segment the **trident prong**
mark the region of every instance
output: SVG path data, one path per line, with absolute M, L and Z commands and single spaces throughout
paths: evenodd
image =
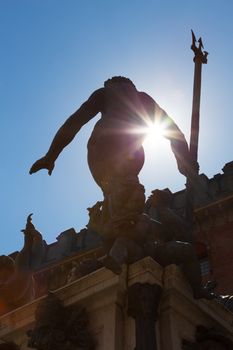
M 202 43 L 202 38 L 200 37 L 198 41 L 199 43 L 199 49 L 204 49 L 203 42 Z
M 191 49 L 194 51 L 196 47 L 196 38 L 194 33 L 192 29 L 191 31 L 192 35 L 192 42 Z
M 207 58 L 208 52 L 204 51 L 201 50 L 204 49 L 204 45 L 203 44 L 201 36 L 197 41 L 194 33 L 192 29 L 191 31 L 192 35 L 192 43 L 191 48 L 193 51 L 195 56 L 194 57 L 194 63 L 196 60 L 200 60 L 201 63 L 206 64 L 207 62 Z M 198 41 L 199 45 L 197 46 L 196 44 Z

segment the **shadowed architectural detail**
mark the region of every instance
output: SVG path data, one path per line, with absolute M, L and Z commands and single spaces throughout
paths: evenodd
M 183 350 L 232 350 L 233 348 L 233 342 L 229 339 L 213 328 L 209 329 L 203 326 L 198 326 L 197 325 L 195 339 L 196 337 L 196 342 L 193 343 L 186 340 L 183 340 L 182 347 Z
M 75 255 L 62 260 L 53 265 L 51 264 L 43 269 L 36 272 L 33 275 L 35 281 L 36 297 L 39 297 L 45 295 L 50 291 L 54 291 L 72 282 L 89 273 L 94 271 L 99 268 L 103 267 L 102 263 L 97 257 L 103 256 L 103 248 L 98 249 L 90 250 L 86 253 L 85 251 L 80 254 L 75 254 Z
M 233 295 L 221 295 L 217 293 L 214 291 L 217 286 L 217 283 L 212 281 L 208 281 L 210 282 L 207 282 L 206 287 L 207 287 L 209 291 L 215 295 L 215 299 L 220 303 L 227 309 L 231 312 L 233 313 Z
M 128 295 L 128 315 L 135 319 L 136 335 L 136 345 L 135 350 L 156 350 L 157 348 L 155 327 L 155 323 L 157 319 L 158 313 L 158 308 L 160 300 L 162 289 L 160 286 L 155 284 L 153 285 L 146 283 L 144 284 L 136 283 L 129 288 Z
M 20 350 L 20 348 L 16 343 L 12 342 L 4 342 L 0 344 L 0 350 Z
M 35 313 L 35 327 L 27 333 L 29 338 L 28 347 L 40 350 L 78 350 L 76 349 L 85 350 L 96 350 L 96 343 L 89 329 L 89 318 L 85 308 L 76 304 L 65 308 L 60 300 L 51 292 L 47 297 L 40 302 Z
M 192 289 L 194 297 L 198 299 L 201 298 L 212 299 L 216 296 L 206 288 L 202 286 L 200 265 L 193 245 L 190 243 L 191 239 L 190 231 L 187 223 L 183 218 L 178 215 L 171 209 L 172 195 L 169 190 L 154 190 L 148 200 L 147 205 L 154 209 L 154 218 L 161 223 L 161 231 L 159 235 L 157 231 L 154 234 L 154 242 L 146 242 L 149 255 L 153 257 L 158 262 L 163 266 L 166 266 L 170 264 L 174 264 L 181 265 L 182 270 Z
M 233 313 L 233 295 L 218 295 L 216 299 L 227 309 Z
M 103 238 L 107 255 L 103 261 L 104 265 L 115 273 L 120 275 L 123 263 L 131 263 L 149 255 L 164 267 L 170 264 L 176 264 L 181 265 L 184 273 L 192 288 L 194 297 L 198 299 L 203 298 L 211 299 L 215 296 L 201 285 L 201 272 L 198 260 L 193 246 L 190 242 L 189 228 L 186 222 L 171 210 L 170 205 L 172 199 L 172 195 L 169 191 L 154 190 L 147 202 L 147 206 L 153 207 L 156 212 L 156 220 L 151 219 L 148 215 L 141 212 L 145 206 L 145 198 L 143 186 L 133 182 L 129 186 L 129 182 L 125 187 L 125 192 L 116 188 L 113 203 L 118 210 L 114 211 L 119 214 L 111 220 L 104 223 L 104 209 L 99 201 L 93 208 L 89 210 L 90 218 L 89 225 L 103 233 Z

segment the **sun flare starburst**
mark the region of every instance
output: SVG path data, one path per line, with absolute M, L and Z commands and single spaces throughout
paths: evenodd
M 152 123 L 152 121 L 145 130 L 146 132 L 146 136 L 143 144 L 146 146 L 158 145 L 159 142 L 160 144 L 163 139 L 164 141 L 164 137 L 166 134 L 166 126 L 164 123 L 158 122 Z

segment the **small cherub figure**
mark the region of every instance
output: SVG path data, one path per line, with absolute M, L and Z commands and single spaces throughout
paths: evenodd
M 37 231 L 32 223 L 31 218 L 32 214 L 30 214 L 27 219 L 26 229 L 21 230 L 24 234 L 24 247 L 18 254 L 15 260 L 8 256 L 4 255 L 0 256 L 0 314 L 3 314 L 28 302 L 33 300 L 35 294 L 34 285 L 32 274 L 33 269 L 37 268 L 41 264 L 43 257 L 44 246 L 43 244 L 42 235 Z

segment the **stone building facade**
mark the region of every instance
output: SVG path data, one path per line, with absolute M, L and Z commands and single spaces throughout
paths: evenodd
M 226 164 L 223 168 L 223 172 L 215 175 L 209 179 L 206 175 L 202 174 L 198 177 L 201 185 L 200 190 L 195 193 L 195 240 L 197 253 L 199 257 L 203 275 L 203 283 L 210 279 L 217 282 L 217 291 L 222 294 L 233 294 L 233 281 L 229 276 L 229 271 L 233 271 L 233 171 L 233 161 Z M 95 232 L 86 228 L 77 233 L 72 227 L 58 235 L 56 242 L 48 245 L 44 241 L 44 258 L 39 270 L 42 270 L 51 265 L 57 265 L 61 261 L 77 254 L 82 254 L 90 250 L 101 247 L 102 243 L 101 237 Z M 185 203 L 185 190 L 173 193 L 173 200 L 172 207 L 178 214 L 183 215 Z M 18 252 L 14 252 L 10 255 L 14 258 Z M 153 218 L 153 210 L 149 213 Z
M 12 349 L 6 345 L 12 342 L 19 345 L 21 350 L 36 349 L 47 349 L 118 350 L 190 350 L 194 349 L 217 350 L 231 350 L 233 346 L 233 315 L 216 301 L 194 300 L 189 286 L 177 266 L 171 265 L 164 269 L 152 259 L 147 257 L 125 268 L 119 277 L 105 268 L 101 268 L 71 282 L 67 283 L 54 291 L 55 300 L 46 300 L 46 296 L 39 298 L 25 305 L 2 316 L 0 322 L 0 349 Z M 62 328 L 57 321 L 61 318 L 62 307 L 69 311 L 63 315 Z M 81 344 L 74 346 L 81 339 Z M 62 302 L 62 306 L 57 300 Z
M 163 268 L 151 258 L 147 257 L 123 268 L 123 272 L 118 276 L 105 268 L 101 262 L 103 255 L 101 236 L 86 228 L 77 233 L 72 229 L 65 230 L 57 238 L 57 242 L 49 245 L 44 242 L 44 255 L 42 264 L 33 274 L 36 293 L 35 300 L 0 317 L 0 350 L 12 349 L 6 347 L 12 342 L 19 345 L 22 350 L 33 348 L 40 350 L 60 349 L 75 350 L 134 350 L 182 350 L 202 349 L 233 350 L 233 314 L 216 300 L 209 301 L 193 299 L 191 290 L 178 267 L 173 265 Z M 217 282 L 217 292 L 221 294 L 233 294 L 233 282 L 230 277 L 233 266 L 233 161 L 224 165 L 223 172 L 209 179 L 204 175 L 200 175 L 201 191 L 196 193 L 195 202 L 195 243 L 202 270 L 203 283 L 210 279 Z M 173 194 L 173 210 L 182 215 L 184 208 L 185 190 Z M 54 310 L 65 311 L 61 308 L 68 310 L 63 318 L 62 326 L 51 327 L 47 320 L 53 317 Z M 74 337 L 73 331 L 63 332 L 68 323 L 68 329 L 76 329 L 75 334 L 80 331 L 84 338 Z M 57 299 L 46 301 L 48 292 L 52 292 Z M 48 334 L 55 334 L 58 338 L 40 333 L 42 328 Z M 43 299 L 46 322 L 42 321 L 43 315 Z M 86 322 L 77 320 L 83 314 Z M 86 337 L 93 337 L 94 341 L 87 341 Z M 48 305 L 52 305 L 50 314 Z M 67 315 L 79 315 L 71 318 Z M 13 258 L 18 254 L 12 253 Z
M 216 290 L 221 294 L 233 294 L 233 281 L 230 275 L 233 270 L 233 161 L 226 164 L 223 168 L 223 172 L 215 175 L 212 179 L 208 179 L 204 174 L 200 175 L 200 179 L 203 186 L 195 198 L 195 220 L 196 224 L 195 239 L 203 274 L 203 281 L 211 280 L 216 281 L 217 285 Z M 174 194 L 174 208 L 181 212 L 184 204 L 184 190 Z

